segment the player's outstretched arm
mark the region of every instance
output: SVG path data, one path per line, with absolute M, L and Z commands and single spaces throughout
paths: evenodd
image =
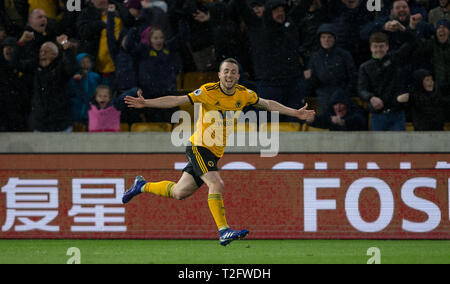
M 292 108 L 287 107 L 275 101 L 271 100 L 267 100 L 260 98 L 256 106 L 265 109 L 269 111 L 277 111 L 281 113 L 279 114 L 295 117 L 301 120 L 305 120 L 309 121 L 313 119 L 315 114 L 314 110 L 307 110 L 308 104 L 304 104 L 306 105 L 300 109 L 297 110 Z
M 124 99 L 129 108 L 172 108 L 189 103 L 189 100 L 187 96 L 167 96 L 154 99 L 145 99 L 142 95 L 142 91 L 138 91 L 138 97 L 126 96 Z

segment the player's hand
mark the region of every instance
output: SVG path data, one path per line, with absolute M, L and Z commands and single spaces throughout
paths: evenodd
M 139 89 L 137 92 L 138 97 L 126 96 L 125 99 L 124 99 L 129 108 L 145 108 L 146 106 L 144 97 L 142 95 L 142 90 Z
M 298 110 L 297 111 L 297 115 L 295 116 L 301 120 L 311 121 L 314 120 L 315 112 L 314 110 L 309 110 L 307 109 L 308 105 L 309 104 L 305 104 L 305 106 Z

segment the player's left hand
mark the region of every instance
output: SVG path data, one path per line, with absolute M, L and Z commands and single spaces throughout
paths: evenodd
M 306 102 L 305 106 L 298 110 L 297 111 L 297 115 L 295 116 L 301 120 L 305 120 L 309 121 L 313 120 L 315 115 L 315 111 L 313 110 L 309 110 L 307 109 L 308 105 Z

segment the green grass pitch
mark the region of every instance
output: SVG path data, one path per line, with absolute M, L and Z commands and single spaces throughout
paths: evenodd
M 72 257 L 67 255 L 67 250 L 72 247 L 78 248 L 81 254 L 80 259 L 82 264 L 110 263 L 121 264 L 141 263 L 146 264 L 301 264 L 305 263 L 322 264 L 365 264 L 373 256 L 367 255 L 368 248 L 377 247 L 380 252 L 380 260 L 381 264 L 402 263 L 441 263 L 450 264 L 450 240 L 246 240 L 236 241 L 225 247 L 221 247 L 217 241 L 211 240 L 0 240 L 0 264 L 26 263 L 37 264 L 45 263 L 58 264 L 65 264 Z

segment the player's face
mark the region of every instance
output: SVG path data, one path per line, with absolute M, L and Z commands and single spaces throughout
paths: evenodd
M 410 15 L 410 10 L 408 5 L 406 1 L 396 1 L 395 3 L 394 1 L 393 7 L 391 12 L 393 17 L 401 22 L 403 22 L 407 20 L 407 19 Z
M 423 81 L 423 86 L 426 91 L 431 92 L 433 91 L 434 87 L 434 81 L 432 77 L 433 76 L 426 76 Z
M 160 30 L 155 30 L 152 34 L 151 32 L 150 40 L 152 47 L 154 50 L 159 51 L 163 49 L 165 40 L 164 33 Z
M 230 62 L 224 62 L 221 67 L 221 69 L 218 75 L 220 80 L 221 86 L 227 90 L 232 90 L 238 82 L 239 78 L 240 78 L 239 69 L 238 65 L 235 64 Z
M 322 33 L 320 36 L 320 41 L 322 48 L 326 49 L 330 49 L 334 46 L 335 40 L 334 36 L 332 34 L 328 33 Z
M 389 49 L 389 45 L 386 43 L 379 43 L 373 42 L 375 43 L 371 43 L 370 47 L 372 54 L 376 57 L 374 58 L 382 59 L 387 53 Z

